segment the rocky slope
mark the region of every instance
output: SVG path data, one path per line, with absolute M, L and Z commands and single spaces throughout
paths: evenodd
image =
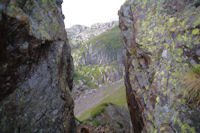
M 139 133 L 141 132 L 148 133 L 157 132 L 161 133 L 168 132 L 176 132 L 189 133 L 200 132 L 200 112 L 199 105 L 200 97 L 199 93 L 200 89 L 199 85 L 200 71 L 200 53 L 199 55 L 200 47 L 200 12 L 199 1 L 187 0 L 164 0 L 160 1 L 150 0 L 135 0 L 131 2 L 127 1 L 121 8 L 119 12 L 119 24 L 126 53 L 124 54 L 125 76 L 125 81 L 127 97 L 127 100 L 135 133 Z
M 85 26 L 81 25 L 75 25 L 70 28 L 66 29 L 68 34 L 68 38 L 69 37 L 71 41 L 79 41 L 84 42 L 94 37 L 99 35 L 104 32 L 110 29 L 118 24 L 118 22 L 114 21 L 113 22 L 103 23 L 98 23 L 94 24 L 90 27 Z M 77 43 L 73 43 L 71 44 L 72 46 L 76 44 Z
M 81 123 L 79 127 L 87 129 L 92 133 L 95 132 L 95 129 L 107 130 L 113 133 L 123 133 L 121 132 L 129 133 L 133 130 L 131 122 L 129 113 L 127 108 L 126 99 L 125 87 L 123 83 L 123 80 L 121 80 L 108 85 L 104 86 L 97 89 L 87 90 L 82 93 L 81 94 L 75 101 L 75 108 L 74 112 L 77 119 L 81 121 Z
M 85 130 L 89 132 L 90 133 L 133 133 L 133 129 L 130 120 L 129 112 L 128 112 L 127 108 L 126 108 L 122 106 L 110 105 L 108 104 L 105 108 L 104 112 L 99 115 L 90 122 L 87 123 L 89 124 L 82 124 L 79 126 L 77 128 L 78 133 L 82 131 L 80 130 Z
M 69 38 L 70 44 L 72 48 L 72 53 L 74 60 L 74 62 L 75 66 L 86 65 L 104 65 L 111 64 L 112 61 L 119 60 L 120 56 L 121 55 L 119 50 L 123 48 L 122 47 L 120 40 L 120 32 L 118 26 L 117 28 L 118 22 L 112 21 L 114 22 L 106 23 L 95 24 L 90 27 L 89 27 L 78 25 L 73 26 L 69 29 L 67 29 L 67 32 L 70 37 Z M 112 55 L 117 53 L 118 51 L 119 53 L 118 57 L 115 57 L 118 55 Z
M 125 132 L 129 132 L 133 130 L 132 125 L 130 121 L 130 116 L 126 107 L 126 99 L 124 85 L 121 79 L 123 75 L 122 54 L 122 44 L 120 38 L 120 32 L 117 22 L 113 22 L 109 23 L 101 24 L 96 24 L 90 27 L 83 26 L 79 25 L 74 26 L 67 30 L 69 35 L 72 49 L 72 55 L 74 59 L 75 65 L 75 87 L 73 91 L 73 96 L 75 100 L 75 108 L 74 110 L 76 118 L 82 122 L 78 127 L 77 131 L 80 132 L 84 130 L 86 132 L 114 132 L 118 133 Z
M 73 62 L 70 54 L 71 50 L 66 37 L 66 34 L 61 7 L 62 0 L 33 0 L 35 1 L 27 0 L 0 0 L 0 38 L 1 42 L 0 55 L 0 70 L 1 68 L 0 77 L 0 133 L 7 133 L 17 132 L 24 133 L 34 133 L 38 132 L 45 133 L 72 133 L 76 131 L 73 112 L 73 101 L 70 95 L 70 90 L 72 90 L 73 76 Z
M 75 87 L 74 91 L 80 94 L 83 90 L 92 88 L 96 88 L 106 83 L 111 83 L 118 80 L 122 78 L 123 73 L 122 58 L 122 46 L 120 38 L 120 31 L 117 26 L 118 22 L 109 22 L 111 23 L 95 24 L 90 27 L 88 27 L 77 25 L 67 30 L 69 31 L 68 35 L 70 35 L 70 40 L 72 48 L 72 55 L 74 59 L 75 69 Z

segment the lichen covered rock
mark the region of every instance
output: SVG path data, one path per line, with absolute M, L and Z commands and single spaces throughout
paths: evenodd
M 198 83 L 193 81 L 199 81 L 199 71 L 193 71 L 193 68 L 198 68 L 200 61 L 200 57 L 198 53 L 200 46 L 200 36 L 199 32 L 200 28 L 200 8 L 198 5 L 198 1 L 176 0 L 163 0 L 159 1 L 151 0 L 135 0 L 131 2 L 126 2 L 121 8 L 119 12 L 119 26 L 121 30 L 123 43 L 126 53 L 124 54 L 125 76 L 125 81 L 127 96 L 127 100 L 135 133 L 145 132 L 149 133 L 156 132 L 192 132 L 190 133 L 200 132 L 200 119 L 198 114 L 200 114 L 199 105 L 194 99 L 197 98 L 200 88 Z M 190 75 L 190 71 L 192 71 L 196 78 L 192 81 L 186 82 L 187 76 Z M 191 93 L 191 90 L 197 90 L 196 93 Z M 195 97 L 192 101 L 190 98 Z
M 71 56 L 71 52 L 66 35 L 61 6 L 62 1 L 58 0 L 4 0 L 0 2 L 0 38 L 1 42 L 0 55 L 0 70 L 1 68 L 0 77 L 0 132 L 5 133 L 18 132 L 23 133 L 32 132 L 30 133 L 39 132 L 47 133 L 68 132 L 75 132 L 75 125 L 73 111 L 73 100 L 70 95 L 70 90 L 72 89 L 73 81 L 73 61 Z

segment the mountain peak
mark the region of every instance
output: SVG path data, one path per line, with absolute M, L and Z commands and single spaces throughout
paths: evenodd
M 112 28 L 117 25 L 118 25 L 118 21 L 110 21 L 112 22 L 102 23 L 98 23 L 94 24 L 90 27 L 85 26 L 81 25 L 75 25 L 70 28 L 67 28 L 66 30 L 68 34 L 68 37 L 71 39 L 79 40 L 81 41 L 85 41 L 90 39 Z

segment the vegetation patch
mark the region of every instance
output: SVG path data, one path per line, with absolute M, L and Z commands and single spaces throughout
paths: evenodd
M 120 38 L 120 28 L 119 30 L 118 26 L 116 26 L 106 32 L 103 33 L 98 36 L 95 37 L 90 40 L 89 40 L 84 43 L 88 44 L 96 42 L 100 42 L 104 45 L 97 45 L 100 47 L 104 47 L 108 48 L 113 47 L 111 48 L 117 49 L 122 47 L 122 44 Z
M 124 127 L 122 122 L 118 121 L 117 120 L 117 124 L 121 127 L 119 128 L 123 128 Z
M 197 75 L 200 75 L 200 64 L 197 65 L 191 68 L 192 72 Z
M 75 71 L 74 76 L 74 80 L 77 85 L 79 80 L 85 81 L 86 85 L 93 88 L 98 88 L 98 86 L 96 84 L 92 83 L 90 79 L 77 71 Z
M 95 120 L 93 122 L 93 126 L 100 126 L 101 124 L 101 123 Z
M 105 111 L 105 107 L 109 105 L 110 104 L 112 104 L 120 106 L 125 106 L 127 107 L 126 99 L 125 86 L 122 86 L 121 88 L 116 91 L 108 97 L 102 100 L 100 103 L 93 107 L 89 109 L 85 112 L 81 114 L 81 116 L 77 118 L 77 119 L 81 121 L 90 120 L 92 118 L 94 118 L 99 115 Z M 110 89 L 112 89 L 111 87 Z
M 113 87 L 109 89 L 106 89 L 104 92 L 104 96 L 108 94 L 113 91 L 115 87 L 118 87 L 116 86 Z
M 99 51 L 97 52 L 103 51 L 109 55 L 107 56 L 115 57 L 117 61 L 117 57 L 119 53 L 120 51 L 121 53 L 122 47 L 122 43 L 120 37 L 120 31 L 118 27 L 119 26 L 115 26 L 115 27 L 89 40 L 84 43 L 86 46 L 86 44 L 88 45 L 92 45 L 92 50 Z
M 90 82 L 99 81 L 97 80 L 101 81 L 103 80 L 105 75 L 106 75 L 106 73 L 112 72 L 119 69 L 119 66 L 107 65 L 95 65 L 91 66 L 80 66 L 76 68 L 75 77 L 75 81 L 78 81 L 78 79 L 83 79 L 88 81 L 88 84 L 90 80 Z M 80 76 L 82 77 L 79 77 Z M 97 85 L 96 86 L 97 88 Z
M 200 105 L 200 66 L 199 64 L 191 68 L 191 70 L 184 76 L 184 80 L 186 87 L 185 91 L 184 92 L 184 97 L 186 98 L 187 102 L 188 103 L 196 106 L 199 105 Z

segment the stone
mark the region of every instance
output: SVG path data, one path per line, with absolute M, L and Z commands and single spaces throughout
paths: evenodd
M 131 121 L 130 118 L 128 111 L 124 106 L 109 105 L 105 107 L 105 111 L 99 115 L 95 118 L 93 119 L 99 122 L 105 127 L 110 127 L 108 128 L 113 129 L 113 132 L 123 132 L 128 133 L 133 132 L 132 129 L 134 128 L 130 127 L 133 125 L 129 122 Z
M 132 0 L 131 2 L 127 1 L 121 8 L 118 13 L 119 17 L 119 25 L 121 32 L 121 36 L 126 52 L 124 53 L 125 79 L 124 79 L 126 87 L 127 101 L 129 108 L 130 115 L 134 130 L 135 133 L 172 132 L 200 132 L 200 121 L 199 117 L 200 111 L 199 104 L 189 103 L 192 101 L 183 95 L 188 95 L 191 99 L 193 97 L 187 89 L 191 89 L 191 82 L 187 85 L 187 80 L 191 80 L 197 87 L 198 85 L 194 80 L 190 78 L 186 80 L 185 78 L 190 74 L 193 66 L 200 65 L 198 47 L 200 35 L 198 33 L 200 21 L 199 22 L 200 14 L 200 9 L 195 5 L 196 1 L 168 0 L 159 1 L 151 0 L 146 1 Z M 133 48 L 135 49 L 133 53 Z
M 196 51 L 196 55 L 199 56 L 200 56 L 200 49 L 197 49 Z
M 164 50 L 162 53 L 162 58 L 167 59 L 167 50 Z
M 62 0 L 57 1 L 53 0 L 36 0 L 32 1 L 20 0 L 15 0 L 15 2 L 9 0 L 0 1 L 0 40 L 1 44 L 0 55 L 0 119 L 0 132 L 5 133 L 19 132 L 24 133 L 42 132 L 47 133 L 72 133 L 76 132 L 75 120 L 73 112 L 74 104 L 69 92 L 72 90 L 73 76 L 73 61 L 71 55 L 71 51 L 67 37 L 61 11 L 61 6 Z

